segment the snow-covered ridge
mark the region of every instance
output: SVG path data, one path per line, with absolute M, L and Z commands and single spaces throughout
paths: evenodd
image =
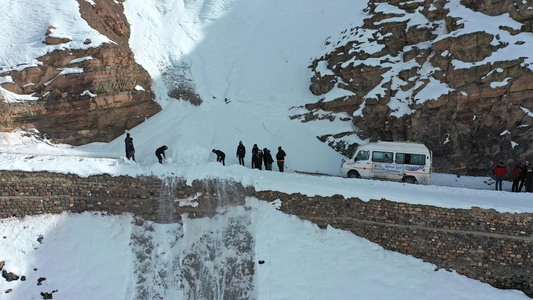
M 449 0 L 444 7 L 448 12 L 448 17 L 457 19 L 457 30 L 447 31 L 445 21 L 428 19 L 423 12 L 427 9 L 422 5 L 411 13 L 397 5 L 393 5 L 389 3 L 376 3 L 373 9 L 374 14 L 392 15 L 398 17 L 390 17 L 378 22 L 373 23 L 374 29 L 362 28 L 342 34 L 338 37 L 330 37 L 326 46 L 326 52 L 334 52 L 338 46 L 347 45 L 354 45 L 347 50 L 348 54 L 362 52 L 372 56 L 384 49 L 387 43 L 382 41 L 389 36 L 382 34 L 382 26 L 387 23 L 397 23 L 406 22 L 406 31 L 423 28 L 428 28 L 433 36 L 431 42 L 423 41 L 417 44 L 411 44 L 402 50 L 406 52 L 413 50 L 431 49 L 432 44 L 451 37 L 457 37 L 477 32 L 486 32 L 495 36 L 492 42 L 497 46 L 502 46 L 485 59 L 481 61 L 471 62 L 454 59 L 451 63 L 455 69 L 466 69 L 482 65 L 505 61 L 522 60 L 522 65 L 533 72 L 533 57 L 525 54 L 533 45 L 533 34 L 526 32 L 512 33 L 509 28 L 518 31 L 524 25 L 512 19 L 506 14 L 499 16 L 489 16 L 482 13 L 473 11 L 461 4 L 459 0 Z M 439 67 L 432 64 L 429 60 L 419 64 L 415 59 L 406 60 L 403 55 L 393 56 L 389 55 L 360 59 L 356 56 L 342 63 L 340 67 L 345 68 L 350 65 L 378 66 L 388 70 L 383 76 L 382 82 L 364 96 L 365 99 L 374 99 L 385 96 L 385 92 L 390 89 L 398 92 L 389 105 L 393 116 L 399 117 L 416 112 L 411 107 L 429 100 L 434 100 L 456 89 L 450 87 L 445 83 L 433 77 L 435 73 L 443 70 Z M 401 79 L 400 72 L 415 67 L 419 70 L 415 78 L 409 78 L 409 82 L 414 81 L 422 83 L 425 79 L 431 82 L 420 89 L 420 85 L 415 85 L 411 88 L 406 90 L 407 82 Z M 508 80 L 489 83 L 493 88 L 507 85 Z M 336 93 L 333 98 L 327 93 L 324 100 L 329 101 L 339 97 Z M 497 71 L 501 73 L 503 69 L 496 67 L 485 76 Z M 318 67 L 315 71 L 324 74 L 328 71 Z M 441 55 L 446 56 L 451 54 L 445 50 Z M 383 85 L 393 82 L 390 88 Z M 343 81 L 338 81 L 337 86 L 342 85 Z M 351 92 L 347 91 L 345 96 L 350 96 Z M 323 66 L 323 61 L 318 63 Z
M 73 0 L 49 0 L 36 2 L 29 0 L 23 0 L 3 5 L 3 16 L 0 20 L 0 27 L 4 29 L 0 33 L 0 73 L 12 70 L 21 70 L 28 67 L 40 65 L 37 58 L 55 50 L 66 49 L 86 49 L 99 46 L 103 43 L 111 42 L 108 38 L 89 26 L 81 16 L 78 2 Z M 45 34 L 50 26 L 54 26 L 53 36 L 70 39 L 70 43 L 58 45 L 48 45 L 44 43 Z M 91 44 L 85 44 L 87 39 L 91 40 Z

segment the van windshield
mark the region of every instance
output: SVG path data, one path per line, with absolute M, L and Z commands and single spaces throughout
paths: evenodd
M 365 161 L 369 159 L 370 155 L 370 151 L 364 150 L 362 150 L 358 152 L 355 158 L 355 161 Z

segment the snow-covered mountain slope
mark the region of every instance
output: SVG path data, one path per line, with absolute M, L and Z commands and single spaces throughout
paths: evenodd
M 310 5 L 304 1 L 278 2 L 274 3 L 262 1 L 245 4 L 238 1 L 128 1 L 123 4 L 131 27 L 130 44 L 136 59 L 152 75 L 154 91 L 164 110 L 141 125 L 131 130 L 139 163 L 152 162 L 155 149 L 164 144 L 168 146 L 174 160 L 190 164 L 204 163 L 214 148 L 224 151 L 230 164 L 235 162 L 236 146 L 241 139 L 250 153 L 253 144 L 269 149 L 275 154 L 279 145 L 288 153 L 287 166 L 294 170 L 337 174 L 341 155 L 317 140 L 316 136 L 350 129 L 353 125 L 343 121 L 306 124 L 290 120 L 291 108 L 316 99 L 307 89 L 311 74 L 308 68 L 312 58 L 320 55 L 326 38 L 353 24 L 361 21 L 361 10 L 366 4 L 352 1 L 338 1 L 333 9 L 329 2 Z M 204 102 L 198 107 L 187 102 L 170 98 L 169 93 L 179 85 L 191 85 Z M 103 151 L 119 156 L 123 153 L 123 136 L 108 144 L 93 144 L 80 148 L 88 152 Z M 48 14 L 38 14 L 36 24 L 52 22 L 52 7 Z M 71 26 L 72 36 L 81 34 L 77 26 Z M 68 26 L 64 25 L 61 30 L 67 30 Z M 37 54 L 28 51 L 29 56 Z
M 177 149 L 183 157 L 190 152 L 196 152 L 195 147 L 208 150 L 204 157 L 214 148 L 222 150 L 227 154 L 229 162 L 233 162 L 238 141 L 242 140 L 249 153 L 253 144 L 270 149 L 274 154 L 278 146 L 282 146 L 288 154 L 287 163 L 292 169 L 313 172 L 336 173 L 341 156 L 316 139 L 317 135 L 339 127 L 351 128 L 351 124 L 342 122 L 325 122 L 309 125 L 290 120 L 291 108 L 316 99 L 308 90 L 310 59 L 321 53 L 324 40 L 339 30 L 361 20 L 360 13 L 365 4 L 351 1 L 340 1 L 333 10 L 330 3 L 319 3 L 312 5 L 305 1 L 273 2 L 258 1 L 244 4 L 237 1 L 223 1 L 161 2 L 127 1 L 125 5 L 125 12 L 132 25 L 132 36 L 130 43 L 138 62 L 148 70 L 154 79 L 154 89 L 165 111 L 132 132 L 140 143 L 155 144 L 166 144 L 172 149 Z M 191 83 L 203 102 L 198 108 L 182 101 L 168 100 L 167 94 L 177 85 L 182 84 L 184 80 Z M 152 128 L 168 128 L 158 133 L 158 129 L 147 130 L 148 125 Z M 171 75 L 183 75 L 177 81 Z M 184 157 L 179 160 L 190 160 Z

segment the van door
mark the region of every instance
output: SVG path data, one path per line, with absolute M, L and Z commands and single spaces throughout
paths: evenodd
M 403 176 L 403 165 L 396 164 L 393 160 L 394 154 L 393 152 L 379 151 L 372 151 L 372 161 L 371 176 L 374 178 L 384 179 L 401 180 Z
M 355 160 L 355 167 L 361 178 L 370 178 L 371 169 L 372 163 L 370 159 L 370 151 L 368 150 L 360 150 L 357 154 L 354 160 Z
M 416 181 L 425 183 L 429 178 L 430 168 L 427 167 L 426 162 L 429 161 L 429 155 L 426 160 L 426 154 L 403 153 L 396 153 L 396 163 L 404 164 L 404 173 L 406 177 L 415 177 Z

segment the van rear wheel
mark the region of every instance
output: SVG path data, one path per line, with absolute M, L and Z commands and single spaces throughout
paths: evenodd
M 403 180 L 405 183 L 414 184 L 417 182 L 416 178 L 411 176 L 407 176 L 409 177 L 405 177 Z
M 360 178 L 360 174 L 356 171 L 349 171 L 348 174 L 347 174 L 349 178 Z

